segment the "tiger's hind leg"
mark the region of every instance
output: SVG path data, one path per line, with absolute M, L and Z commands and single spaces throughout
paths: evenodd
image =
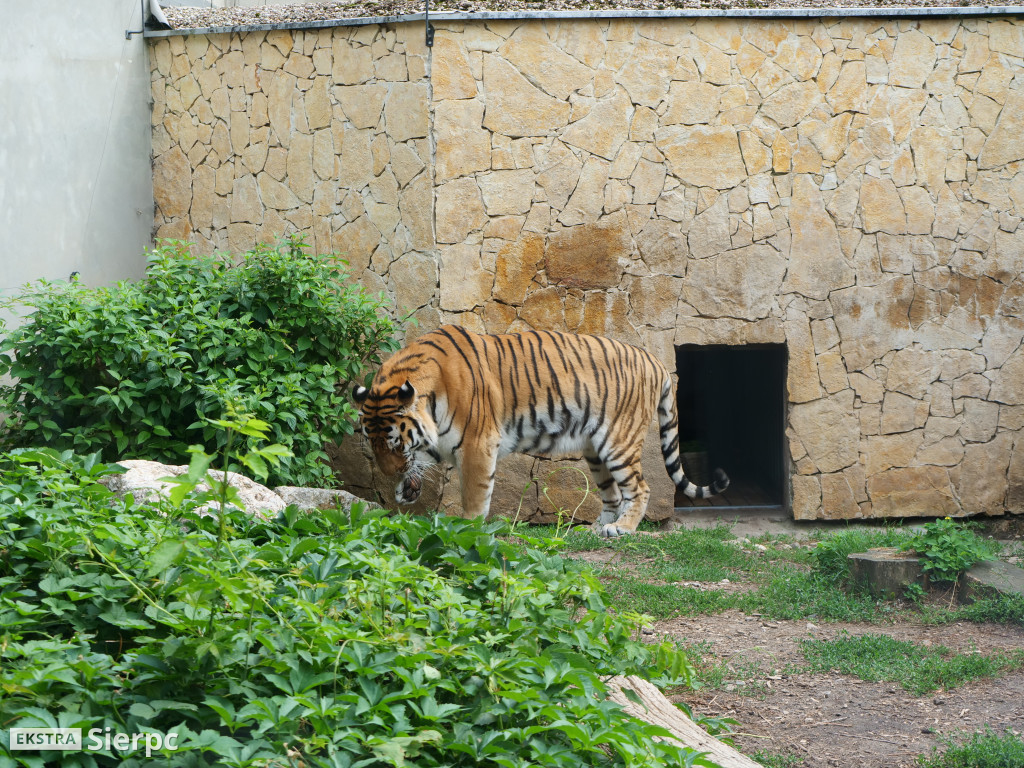
M 602 523 L 600 527 L 600 535 L 606 538 L 612 538 L 635 532 L 638 525 L 645 515 L 650 497 L 650 489 L 643 477 L 640 460 L 641 456 L 638 450 L 636 455 L 625 461 L 620 458 L 619 463 L 609 466 L 607 462 L 603 463 L 604 468 L 614 481 L 622 499 L 616 519 L 604 523 L 604 512 L 602 512 Z
M 598 519 L 594 523 L 594 531 L 600 535 L 604 525 L 615 522 L 619 516 L 622 503 L 622 494 L 614 478 L 607 468 L 605 464 L 596 454 L 588 453 L 585 457 L 596 484 L 602 500 L 602 510 Z

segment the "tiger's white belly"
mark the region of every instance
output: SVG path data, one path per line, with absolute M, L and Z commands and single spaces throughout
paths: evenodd
M 502 441 L 499 447 L 499 458 L 515 453 L 520 453 L 547 458 L 555 458 L 567 456 L 578 456 L 582 454 L 585 448 L 589 448 L 590 444 L 589 438 L 579 435 L 569 435 L 557 436 L 543 435 L 536 439 L 531 436 L 525 436 L 521 439 L 517 439 L 515 435 L 508 435 L 503 437 Z
M 593 434 L 599 430 L 596 425 L 587 421 L 587 416 L 576 408 L 564 408 L 552 419 L 545 409 L 537 412 L 535 419 L 520 418 L 502 426 L 498 450 L 498 458 L 517 453 L 548 458 L 580 455 L 590 448 Z M 464 442 L 463 436 L 455 428 L 438 437 L 436 445 L 444 460 L 452 464 L 457 464 L 456 453 Z M 442 426 L 448 423 L 448 415 L 443 410 L 438 422 Z M 442 409 L 447 404 L 439 400 Z

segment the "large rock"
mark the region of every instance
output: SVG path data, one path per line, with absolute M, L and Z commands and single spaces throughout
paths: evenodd
M 902 200 L 892 179 L 877 179 L 870 177 L 865 177 L 862 184 L 860 202 L 864 231 L 869 232 L 881 231 L 896 235 L 905 233 L 907 229 L 906 216 Z
M 941 467 L 924 467 L 894 468 L 869 478 L 867 482 L 867 489 L 872 505 L 872 513 L 874 517 L 948 516 L 961 513 L 951 487 L 948 471 Z
M 429 128 L 428 88 L 424 83 L 392 83 L 390 93 L 385 101 L 384 110 L 388 133 L 391 139 L 397 142 L 405 141 L 411 138 L 427 137 Z
M 539 153 L 539 172 L 536 180 L 543 190 L 551 206 L 560 210 L 564 208 L 574 191 L 583 169 L 583 163 L 566 145 L 559 141 L 554 141 L 551 145 Z
M 473 178 L 463 177 L 436 187 L 436 239 L 438 243 L 462 243 L 472 231 L 482 228 L 488 219 L 479 187 Z
M 423 254 L 413 251 L 405 254 L 391 265 L 390 274 L 395 286 L 396 304 L 400 312 L 409 312 L 430 303 L 437 293 L 439 283 L 437 258 L 431 254 Z
M 617 74 L 616 79 L 626 90 L 634 103 L 653 108 L 657 107 L 668 91 L 671 78 L 666 76 L 676 58 L 673 48 L 642 38 L 633 47 L 629 59 Z
M 990 397 L 994 401 L 1011 405 L 1019 405 L 1024 404 L 1024 346 L 1017 349 L 1006 361 L 995 375 Z
M 593 78 L 593 71 L 562 50 L 550 40 L 543 24 L 539 23 L 526 23 L 519 27 L 513 35 L 497 52 L 522 73 L 529 73 L 531 80 L 545 92 L 559 100 L 566 100 L 574 92 L 588 85 Z
M 157 502 L 168 497 L 174 485 L 162 478 L 175 477 L 188 473 L 188 465 L 170 465 L 148 460 L 124 460 L 117 463 L 127 470 L 122 474 L 103 477 L 100 481 L 120 498 L 131 495 L 138 504 Z M 228 483 L 237 489 L 245 511 L 251 515 L 268 520 L 285 509 L 287 505 L 281 497 L 266 487 L 238 473 L 227 472 Z M 195 489 L 201 492 L 210 490 L 208 483 L 200 483 Z M 212 514 L 211 505 L 200 507 L 200 514 Z M 220 473 L 212 469 L 215 477 L 220 478 Z
M 587 116 L 570 125 L 561 137 L 565 143 L 581 148 L 606 159 L 613 160 L 622 144 L 628 136 L 631 107 L 628 97 L 623 90 L 616 90 L 612 98 L 598 102 Z
M 959 496 L 965 500 L 965 506 L 970 512 L 991 515 L 1002 515 L 1006 510 L 1005 501 L 1008 489 L 1008 480 L 1007 469 L 1010 463 L 1013 438 L 1012 433 L 1002 432 L 986 443 L 974 443 L 967 445 L 960 469 Z
M 188 159 L 177 146 L 157 158 L 154 163 L 153 177 L 154 183 L 154 196 L 159 213 L 169 219 L 184 217 L 188 213 L 192 198 L 191 173 Z
M 914 339 L 908 312 L 914 297 L 914 280 L 907 276 L 899 276 L 875 286 L 856 286 L 832 292 L 829 298 L 841 340 L 841 350 L 849 371 L 862 370 L 889 351 L 910 345 Z
M 811 81 L 788 84 L 766 98 L 762 103 L 761 112 L 777 123 L 782 128 L 787 128 L 795 125 L 810 113 L 822 100 L 822 96 L 816 84 Z
M 455 100 L 440 102 L 435 109 L 436 160 L 435 171 L 435 183 L 442 183 L 454 178 L 489 169 L 491 165 L 491 137 L 489 132 L 482 128 L 484 103 L 474 100 Z
M 918 30 L 911 29 L 902 32 L 897 36 L 893 59 L 889 68 L 889 80 L 892 85 L 910 88 L 920 88 L 933 69 L 936 59 L 936 48 L 934 42 L 926 35 Z
M 1024 132 L 1020 129 L 1024 121 L 1024 93 L 1014 90 L 1007 93 L 1007 101 L 1003 106 L 994 130 L 989 135 L 978 161 L 978 168 L 995 168 L 1024 158 Z
M 445 248 L 441 253 L 440 288 L 440 307 L 445 310 L 454 311 L 467 311 L 486 303 L 491 296 L 494 282 L 494 274 L 482 267 L 480 246 L 465 243 Z
M 544 258 L 544 238 L 538 234 L 527 233 L 520 239 L 509 243 L 498 252 L 496 259 L 495 278 L 493 288 L 493 297 L 498 301 L 511 306 L 521 305 L 529 287 L 536 277 Z
M 460 42 L 462 36 L 446 31 L 439 31 L 435 39 L 432 53 L 431 82 L 434 99 L 439 101 L 450 99 L 468 99 L 477 95 L 477 84 L 469 64 L 466 52 Z
M 261 519 L 272 519 L 290 505 L 307 512 L 339 506 L 348 507 L 362 499 L 346 491 L 341 490 L 285 486 L 278 487 L 273 490 L 239 473 L 227 472 L 228 483 L 237 490 L 245 512 Z M 120 498 L 130 495 L 137 504 L 155 503 L 168 498 L 174 484 L 165 479 L 187 474 L 189 467 L 185 465 L 170 465 L 148 460 L 123 460 L 117 463 L 125 469 L 124 473 L 101 478 L 100 482 Z M 207 504 L 199 508 L 199 514 L 213 515 L 216 504 Z M 209 483 L 202 482 L 194 488 L 198 492 L 210 491 Z M 211 469 L 210 473 L 216 479 L 221 478 L 221 472 Z
M 357 502 L 364 502 L 361 498 L 345 490 L 304 487 L 284 486 L 274 488 L 274 493 L 280 497 L 287 506 L 294 506 L 304 511 L 311 511 L 343 507 L 347 508 Z

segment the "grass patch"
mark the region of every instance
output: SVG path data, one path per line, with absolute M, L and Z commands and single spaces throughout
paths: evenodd
M 766 751 L 758 750 L 750 757 L 766 768 L 802 768 L 805 764 L 804 757 L 791 753 L 774 753 Z
M 764 689 L 764 676 L 770 671 L 763 662 L 768 658 L 759 658 L 738 663 L 731 661 L 720 661 L 713 654 L 712 643 L 703 641 L 684 646 L 684 651 L 694 670 L 694 679 L 697 687 L 719 690 L 725 689 L 731 682 L 745 694 L 757 693 Z
M 910 616 L 930 624 L 966 621 L 1024 625 L 1024 596 L 1001 596 L 962 606 L 913 605 L 904 600 L 879 600 L 848 582 L 847 555 L 883 545 L 897 547 L 910 540 L 910 532 L 895 528 L 852 529 L 823 533 L 816 547 L 792 546 L 792 537 L 764 535 L 740 547 L 727 523 L 711 528 L 684 529 L 655 536 L 632 536 L 609 540 L 598 537 L 589 526 L 558 529 L 554 526 L 531 527 L 530 535 L 560 538 L 560 551 L 566 555 L 606 549 L 616 552 L 615 563 L 597 569 L 597 573 L 608 586 L 610 602 L 618 610 L 646 613 L 657 619 L 714 614 L 733 609 L 777 620 L 793 620 L 882 622 Z M 754 588 L 744 593 L 697 589 L 678 585 L 678 581 L 720 582 L 724 579 L 751 584 Z M 653 525 L 645 522 L 640 528 L 653 530 Z
M 982 599 L 969 604 L 947 608 L 928 606 L 922 607 L 921 618 L 926 624 L 943 624 L 958 621 L 967 621 L 979 623 L 988 622 L 1003 624 L 1014 624 L 1024 626 L 1024 595 L 1000 595 L 995 597 Z
M 1024 651 L 989 656 L 975 653 L 957 654 L 942 646 L 927 648 L 879 634 L 867 634 L 855 637 L 846 635 L 833 640 L 801 639 L 802 649 L 810 672 L 827 672 L 832 671 L 855 676 L 870 682 L 895 682 L 916 695 L 921 695 L 941 688 L 952 689 L 974 680 L 993 676 L 1002 672 L 1024 668 Z
M 1019 735 L 1015 735 L 1008 732 L 998 736 L 990 727 L 983 731 L 958 744 L 948 740 L 945 752 L 934 750 L 931 756 L 919 756 L 918 763 L 923 768 L 1018 768 L 1024 765 L 1024 742 Z
M 649 615 L 656 619 L 665 619 L 678 616 L 693 616 L 715 614 L 739 606 L 741 596 L 720 591 L 699 589 L 674 585 L 651 584 L 641 579 L 626 575 L 607 578 L 605 582 L 610 604 L 620 611 L 631 611 Z
M 755 592 L 747 593 L 737 607 L 747 613 L 759 613 L 768 618 L 779 620 L 810 619 L 824 621 L 879 621 L 895 613 L 892 605 L 859 591 L 846 591 L 829 579 L 817 573 L 782 567 L 776 569 Z

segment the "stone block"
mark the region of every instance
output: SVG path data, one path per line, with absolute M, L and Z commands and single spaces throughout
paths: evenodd
M 428 88 L 425 84 L 400 82 L 391 84 L 389 96 L 385 99 L 384 112 L 388 134 L 396 142 L 427 136 L 429 123 Z
M 434 131 L 436 139 L 435 170 L 435 183 L 443 183 L 451 179 L 491 168 L 491 133 L 482 127 L 485 103 L 475 100 L 440 101 L 435 108 L 434 121 Z M 526 197 L 524 211 L 528 209 L 532 196 L 532 178 L 530 193 Z
M 455 32 L 439 30 L 435 37 L 431 60 L 431 82 L 434 100 L 441 102 L 451 99 L 469 99 L 475 97 L 478 91 L 477 82 L 470 67 L 463 41 L 464 36 Z
M 627 138 L 629 130 L 630 103 L 627 95 L 620 89 L 610 98 L 599 101 L 586 116 L 570 125 L 564 132 L 561 138 L 565 143 L 585 150 L 595 155 L 611 160 L 615 159 L 620 147 Z
M 685 183 L 700 187 L 709 187 L 717 189 L 728 189 L 737 185 L 746 177 L 746 168 L 743 161 L 736 129 L 728 126 L 669 126 L 656 130 L 655 137 L 657 148 L 665 155 L 670 169 L 675 176 Z
M 483 125 L 490 130 L 510 137 L 550 135 L 567 124 L 571 108 L 568 102 L 551 97 L 535 86 L 506 60 L 494 54 L 484 55 L 483 80 L 488 99 Z
M 593 79 L 593 71 L 567 53 L 551 41 L 541 22 L 527 22 L 518 28 L 509 40 L 497 50 L 499 54 L 520 72 L 529 73 L 533 82 L 544 92 L 559 100 L 567 100 L 571 94 L 591 83 Z

